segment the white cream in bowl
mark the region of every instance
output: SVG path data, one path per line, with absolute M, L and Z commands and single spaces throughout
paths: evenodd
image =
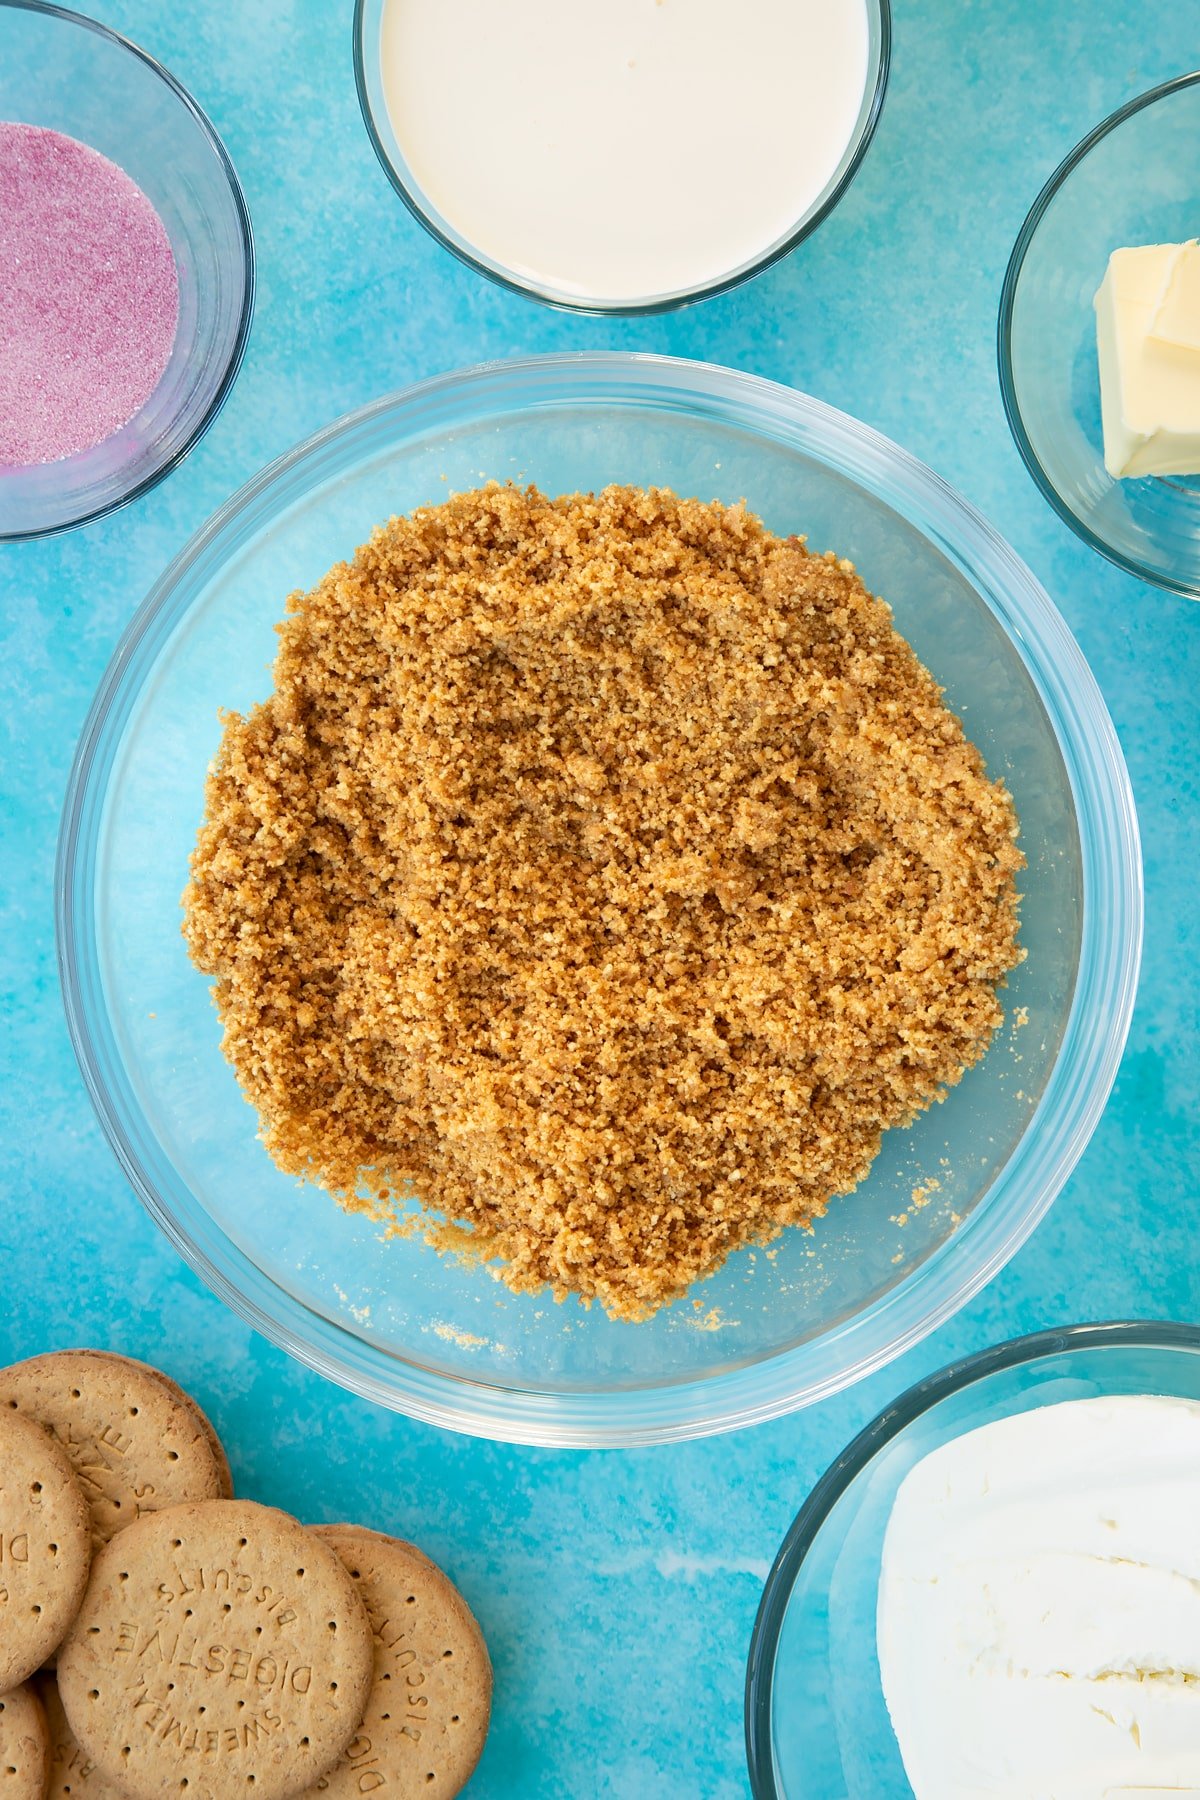
M 868 76 L 870 32 L 863 0 L 385 0 L 380 44 L 382 83 L 391 127 L 419 195 L 479 258 L 542 290 L 603 305 L 632 305 L 716 285 L 786 241 L 832 187 L 859 124 Z
M 915 1800 L 1131 1800 L 1147 1794 L 1200 1796 L 1200 1404 L 1180 1399 L 1135 1395 L 1069 1401 L 1001 1419 L 955 1438 L 919 1461 L 899 1489 L 885 1534 L 876 1637 L 883 1688 Z

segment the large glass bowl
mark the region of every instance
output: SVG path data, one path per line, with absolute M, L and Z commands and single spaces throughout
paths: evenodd
M 1104 469 L 1094 299 L 1113 248 L 1185 241 L 1200 232 L 1200 71 L 1179 77 L 1136 98 L 1095 128 L 1063 161 L 1036 200 L 1015 243 L 1003 285 L 998 334 L 1000 378 L 1005 407 L 1018 449 L 1038 486 L 1058 513 L 1093 548 L 1143 580 L 1200 597 L 1200 475 L 1116 480 Z
M 1141 931 L 1139 859 L 1132 798 L 1114 732 L 1081 654 L 1041 588 L 987 525 L 937 478 L 883 438 L 824 405 L 762 380 L 705 365 L 621 354 L 582 354 L 497 364 L 436 379 L 352 414 L 263 471 L 194 538 L 154 588 L 119 645 L 84 728 L 65 804 L 57 892 L 61 968 L 69 1023 L 88 1087 L 123 1166 L 153 1215 L 204 1278 L 263 1333 L 357 1392 L 441 1424 L 483 1434 L 550 1444 L 625 1444 L 706 1433 L 776 1414 L 841 1388 L 920 1338 L 979 1289 L 1034 1228 L 1087 1142 L 1114 1077 L 1132 1006 Z M 810 1234 L 793 1230 L 768 1253 L 744 1251 L 687 1299 L 645 1324 L 612 1323 L 599 1308 L 512 1294 L 487 1271 L 442 1259 L 418 1241 L 382 1241 L 377 1227 L 274 1169 L 223 1057 L 207 984 L 184 955 L 179 904 L 223 707 L 243 709 L 269 691 L 275 625 L 289 591 L 312 584 L 386 517 L 491 477 L 535 482 L 552 493 L 632 481 L 730 501 L 744 495 L 770 526 L 851 556 L 965 717 L 993 772 L 1010 782 L 1023 823 L 1026 960 L 1007 988 L 1008 1021 L 983 1063 L 910 1130 L 891 1133 L 870 1179 Z
M 594 298 L 543 282 L 527 271 L 503 264 L 461 233 L 438 209 L 410 167 L 389 115 L 383 80 L 380 44 L 386 0 L 356 0 L 353 27 L 353 57 L 359 102 L 367 134 L 388 180 L 407 208 L 432 237 L 472 269 L 500 285 L 561 310 L 604 315 L 637 315 L 663 312 L 720 294 L 745 282 L 796 248 L 837 206 L 856 175 L 870 145 L 882 111 L 889 75 L 892 36 L 890 0 L 866 0 L 868 31 L 868 65 L 862 100 L 853 130 L 837 166 L 824 188 L 782 236 L 742 265 L 713 280 L 694 287 L 619 301 Z M 537 195 L 531 192 L 530 205 L 537 205 Z
M 885 1410 L 852 1442 L 817 1485 L 787 1534 L 766 1585 L 751 1643 L 746 1688 L 746 1730 L 753 1800 L 913 1800 L 882 1691 L 876 1648 L 875 1621 L 884 1534 L 900 1483 L 919 1459 L 952 1438 L 1003 1417 L 1059 1402 L 1100 1396 L 1147 1393 L 1200 1400 L 1200 1328 L 1166 1323 L 1114 1323 L 1039 1332 L 966 1359 L 919 1383 Z
M 150 199 L 168 232 L 179 283 L 179 321 L 170 360 L 159 382 L 137 414 L 116 433 L 84 452 L 34 467 L 0 467 L 0 541 L 45 535 L 93 520 L 145 492 L 179 463 L 216 418 L 240 367 L 250 325 L 254 287 L 254 260 L 249 216 L 238 178 L 211 123 L 182 86 L 147 53 L 103 25 L 40 0 L 0 0 L 0 118 L 60 131 L 95 148 L 126 172 Z

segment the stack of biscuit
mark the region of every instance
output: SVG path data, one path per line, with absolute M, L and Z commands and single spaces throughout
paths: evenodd
M 449 1800 L 465 1786 L 481 1753 L 490 1715 L 491 1669 L 480 1629 L 456 1589 L 430 1560 L 408 1543 L 354 1525 L 306 1528 L 277 1509 L 233 1497 L 229 1465 L 209 1420 L 181 1388 L 147 1365 L 96 1350 L 41 1355 L 0 1372 L 0 1800 L 164 1800 L 281 1800 L 321 1794 L 336 1800 L 371 1794 Z

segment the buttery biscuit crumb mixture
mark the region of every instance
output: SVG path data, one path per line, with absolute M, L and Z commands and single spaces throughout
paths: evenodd
M 311 591 L 290 597 L 270 697 L 245 716 L 227 715 L 185 899 L 185 934 L 195 964 L 213 977 L 227 1054 L 281 1169 L 320 1182 L 347 1204 L 418 1222 L 437 1244 L 499 1259 L 510 1286 L 598 1298 L 614 1317 L 644 1318 L 741 1246 L 814 1219 L 867 1174 L 886 1127 L 911 1121 L 982 1055 L 1002 1016 L 996 988 L 1019 959 L 1015 811 L 921 664 L 848 563 L 771 534 L 745 509 L 626 487 L 556 499 L 495 484 L 391 521 Z

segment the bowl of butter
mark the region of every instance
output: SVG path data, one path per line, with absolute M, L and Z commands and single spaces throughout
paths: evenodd
M 754 1800 L 959 1800 L 1032 1794 L 1062 1800 L 1143 1800 L 1166 1794 L 1200 1796 L 1200 1361 L 1200 1330 L 1179 1324 L 1115 1323 L 1046 1331 L 996 1347 L 931 1376 L 889 1407 L 852 1443 L 814 1489 L 784 1541 L 766 1585 L 751 1645 L 746 1692 L 747 1743 Z
M 1003 287 L 999 325 L 999 380 L 1015 441 L 1033 477 L 1055 509 L 1093 548 L 1142 579 L 1194 597 L 1200 590 L 1200 72 L 1183 75 L 1135 98 L 1093 130 L 1060 165 L 1037 198 L 1014 246 Z

